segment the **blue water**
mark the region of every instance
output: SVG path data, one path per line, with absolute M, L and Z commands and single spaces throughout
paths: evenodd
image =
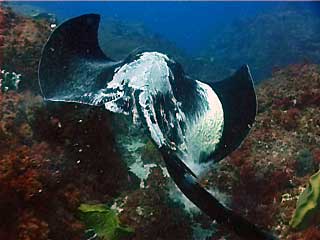
M 49 12 L 55 13 L 60 21 L 68 18 L 86 13 L 99 13 L 104 17 L 110 17 L 130 22 L 139 23 L 143 23 L 147 29 L 154 33 L 158 34 L 175 43 L 177 46 L 194 55 L 208 43 L 208 36 L 220 31 L 231 22 L 240 19 L 253 17 L 258 13 L 270 11 L 286 3 L 280 2 L 89 2 L 29 2 L 28 4 L 46 9 Z M 311 2 L 307 3 L 289 3 L 299 7 L 311 7 L 316 9 Z

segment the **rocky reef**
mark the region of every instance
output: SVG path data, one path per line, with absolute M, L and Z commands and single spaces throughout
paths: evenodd
M 212 34 L 209 45 L 203 52 L 203 57 L 193 64 L 200 65 L 206 65 L 204 68 L 198 67 L 202 77 L 201 79 L 216 80 L 223 79 L 228 76 L 240 66 L 245 63 L 249 64 L 255 81 L 258 82 L 271 77 L 271 73 L 274 68 L 280 67 L 284 67 L 289 64 L 300 63 L 305 61 L 313 63 L 320 63 L 320 47 L 319 43 L 320 37 L 318 29 L 320 28 L 320 20 L 318 12 L 311 8 L 307 8 L 297 4 L 287 3 L 283 3 L 268 12 L 260 13 L 253 17 L 249 18 L 237 19 L 226 27 L 222 29 L 219 29 Z
M 180 49 L 173 43 L 167 40 L 161 36 L 157 34 L 152 33 L 145 28 L 143 24 L 137 23 L 130 23 L 110 18 L 102 19 L 100 31 L 99 35 L 99 39 L 101 47 L 107 55 L 115 59 L 123 59 L 127 57 L 129 53 L 138 50 L 143 51 L 147 51 L 149 50 L 162 52 L 167 54 L 171 56 L 179 62 L 185 66 L 187 66 L 187 70 L 193 71 L 190 67 L 192 60 L 184 51 Z
M 273 77 L 265 81 L 257 87 L 257 95 L 259 106 L 256 122 L 253 129 L 241 147 L 217 165 L 214 171 L 208 173 L 206 181 L 232 196 L 231 207 L 245 215 L 252 221 L 260 225 L 271 229 L 279 235 L 281 239 L 316 239 L 319 234 L 318 222 L 314 222 L 314 226 L 302 233 L 296 233 L 288 226 L 295 208 L 296 201 L 308 182 L 309 177 L 317 171 L 319 167 L 320 125 L 319 119 L 320 89 L 320 65 L 298 64 L 281 69 L 273 73 Z
M 4 88 L 15 82 L 13 76 L 2 82 L 0 100 L 0 239 L 25 240 L 67 239 L 76 240 L 95 233 L 88 232 L 88 226 L 82 218 L 80 210 L 85 206 L 100 206 L 97 211 L 114 212 L 117 226 L 128 226 L 131 234 L 120 239 L 237 239 L 237 237 L 211 222 L 208 218 L 195 209 L 176 189 L 162 166 L 162 160 L 152 142 L 148 142 L 138 148 L 143 166 L 148 166 L 149 171 L 143 183 L 128 169 L 117 148 L 114 130 L 128 131 L 117 120 L 115 115 L 101 109 L 67 103 L 44 103 L 39 93 L 37 82 L 37 62 L 41 53 L 41 48 L 52 29 L 51 22 L 44 18 L 23 17 L 5 7 L 0 7 L 0 68 L 12 73 L 20 74 L 18 88 Z M 319 239 L 320 233 L 319 222 L 315 221 L 311 226 L 302 231 L 295 231 L 288 226 L 294 212 L 298 196 L 307 185 L 309 177 L 318 170 L 320 162 L 320 65 L 304 63 L 275 69 L 271 78 L 266 80 L 257 87 L 259 109 L 255 125 L 249 136 L 238 150 L 206 172 L 201 179 L 202 184 L 212 191 L 219 199 L 257 224 L 270 229 L 279 235 L 281 239 L 301 239 L 308 240 Z M 109 38 L 115 42 L 124 34 L 133 33 L 122 33 L 123 27 L 115 24 Z M 118 51 L 116 45 L 109 50 L 110 55 L 120 56 L 127 51 Z M 165 50 L 169 46 L 159 41 L 159 46 Z M 172 54 L 177 53 L 179 57 L 183 57 L 172 46 Z M 145 39 L 151 46 L 155 40 Z M 126 47 L 133 50 L 135 43 Z M 136 37 L 136 44 L 140 40 Z
M 38 90 L 37 75 L 36 70 L 43 45 L 50 33 L 50 25 L 43 19 L 36 19 L 24 17 L 16 14 L 10 10 L 9 11 L 4 8 L 0 8 L 0 65 L 2 70 L 6 70 L 8 72 L 16 72 L 21 74 L 24 79 L 20 87 L 22 89 L 31 89 L 34 91 Z

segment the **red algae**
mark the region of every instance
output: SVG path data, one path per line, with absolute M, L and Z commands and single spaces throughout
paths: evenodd
M 217 172 L 209 174 L 211 185 L 218 185 L 219 189 L 228 192 L 232 197 L 231 207 L 246 216 L 247 218 L 261 226 L 267 227 L 279 235 L 280 239 L 319 239 L 319 227 L 312 227 L 303 232 L 294 232 L 289 227 L 289 222 L 294 211 L 297 199 L 308 179 L 317 169 L 319 165 L 320 125 L 316 119 L 320 119 L 320 112 L 316 109 L 320 106 L 316 103 L 320 95 L 320 66 L 311 64 L 299 64 L 275 71 L 273 77 L 257 87 L 257 97 L 259 101 L 259 110 L 254 127 L 241 147 L 220 163 Z M 309 154 L 298 164 L 307 164 L 309 170 L 305 175 L 298 177 L 297 160 L 302 151 Z M 231 239 L 237 239 L 233 235 Z
M 0 49 L 3 54 L 1 68 L 12 71 L 18 71 L 22 73 L 24 86 L 19 90 L 25 90 L 19 93 L 11 91 L 0 93 L 0 204 L 0 239 L 7 239 L 73 239 L 82 239 L 84 232 L 84 227 L 77 218 L 77 209 L 81 202 L 96 201 L 105 202 L 117 194 L 128 174 L 120 162 L 120 158 L 112 151 L 113 145 L 107 114 L 101 114 L 96 110 L 91 110 L 69 105 L 61 109 L 55 108 L 53 112 L 49 112 L 38 93 L 37 84 L 37 66 L 42 46 L 50 32 L 49 23 L 44 20 L 36 20 L 17 15 L 9 9 L 1 7 L 1 17 L 0 34 L 5 41 L 1 42 Z M 83 115 L 84 119 L 82 125 L 72 114 L 78 118 Z M 86 142 L 77 139 L 82 137 L 87 138 Z M 81 146 L 84 150 L 80 155 L 79 150 Z M 111 174 L 109 168 L 113 169 Z
M 37 79 L 37 67 L 43 45 L 51 32 L 50 25 L 46 20 L 36 20 L 18 15 L 9 8 L 0 7 L 0 63 L 1 69 L 4 69 L 10 72 L 19 72 L 22 76 L 24 80 L 20 87 L 24 89 L 31 89 L 38 92 L 39 90 Z
M 106 117 L 94 110 L 90 111 L 90 117 L 85 114 L 83 122 L 79 125 L 78 121 L 69 117 L 84 115 L 84 109 L 71 107 L 76 113 L 69 109 L 66 113 L 56 111 L 57 116 L 50 116 L 40 99 L 27 93 L 8 92 L 0 95 L 0 105 L 2 106 L 0 114 L 1 131 L 0 162 L 0 197 L 1 215 L 6 217 L 1 217 L 0 226 L 0 233 L 10 239 L 60 239 L 64 236 L 68 236 L 68 239 L 81 239 L 84 229 L 76 217 L 78 207 L 82 202 L 91 201 L 107 202 L 120 191 L 127 178 L 127 173 L 118 155 L 112 151 L 112 138 Z M 86 136 L 85 141 L 81 141 L 81 135 Z M 51 121 L 42 121 L 45 119 L 54 119 Z M 78 150 L 83 148 L 83 152 Z

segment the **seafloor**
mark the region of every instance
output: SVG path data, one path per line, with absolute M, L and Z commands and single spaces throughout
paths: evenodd
M 50 19 L 23 17 L 4 7 L 0 7 L 0 63 L 2 84 L 0 98 L 0 239 L 13 240 L 71 240 L 84 239 L 85 226 L 79 215 L 79 204 L 105 204 L 116 209 L 121 224 L 130 227 L 133 231 L 124 239 L 161 239 L 165 240 L 178 239 L 191 239 L 195 236 L 196 226 L 204 231 L 214 229 L 207 234 L 207 239 L 238 239 L 222 228 L 211 223 L 208 218 L 195 210 L 185 211 L 181 202 L 177 202 L 169 195 L 171 184 L 161 167 L 152 167 L 142 189 L 136 176 L 130 173 L 116 150 L 111 114 L 102 109 L 72 104 L 54 104 L 44 103 L 40 95 L 37 80 L 37 66 L 43 44 L 52 30 Z M 273 231 L 282 239 L 294 239 L 315 240 L 320 239 L 319 221 L 314 220 L 311 226 L 302 231 L 295 231 L 289 227 L 289 222 L 293 214 L 298 196 L 305 187 L 310 176 L 316 172 L 320 163 L 320 66 L 305 62 L 274 70 L 272 77 L 257 86 L 259 109 L 255 125 L 249 136 L 241 147 L 202 176 L 202 184 L 220 194 L 225 203 L 257 224 Z M 161 158 L 150 141 L 139 149 L 144 163 L 161 162 Z M 17 73 L 6 76 L 6 88 L 4 72 Z

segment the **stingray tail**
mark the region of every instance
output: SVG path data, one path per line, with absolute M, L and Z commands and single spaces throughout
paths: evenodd
M 258 227 L 230 209 L 224 206 L 212 195 L 200 185 L 191 170 L 186 166 L 182 160 L 168 150 L 163 147 L 160 149 L 169 173 L 178 187 L 194 204 L 211 218 L 231 230 L 244 239 L 249 240 L 277 240 L 278 238 Z
M 38 71 L 39 82 L 42 94 L 46 100 L 56 101 L 79 102 L 86 104 L 97 105 L 92 100 L 92 95 L 96 94 L 106 83 L 119 63 L 114 61 L 107 57 L 99 47 L 98 38 L 98 32 L 100 16 L 95 14 L 88 14 L 73 18 L 65 22 L 59 26 L 53 31 L 43 49 Z

